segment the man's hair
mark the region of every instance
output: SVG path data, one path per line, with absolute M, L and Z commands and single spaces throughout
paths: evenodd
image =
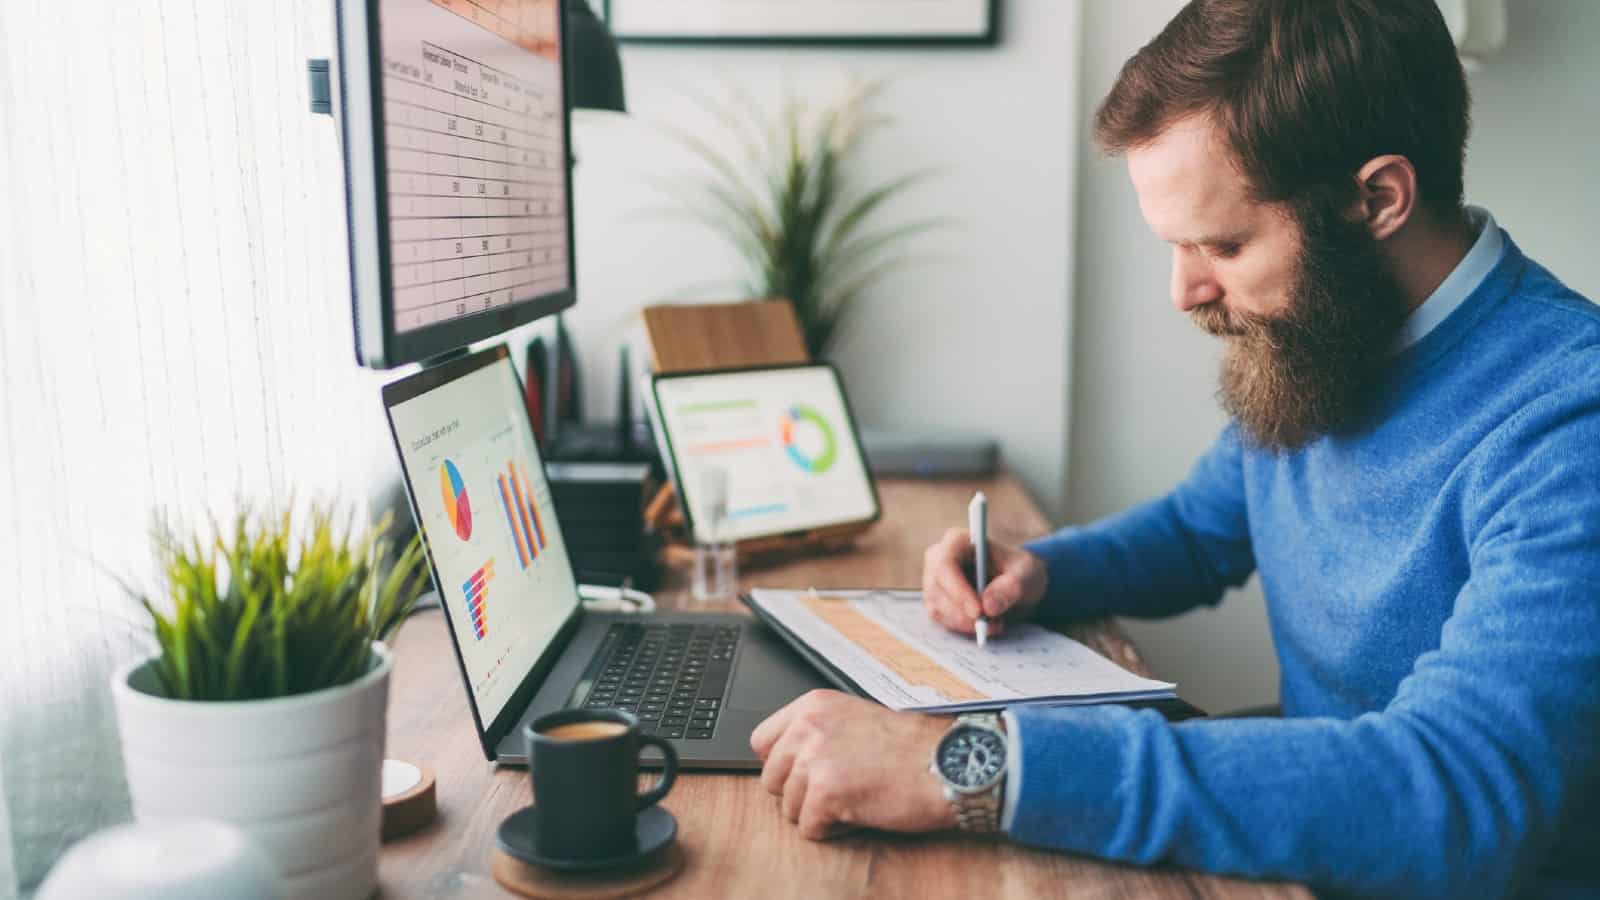
M 1258 200 L 1296 205 L 1317 199 L 1342 203 L 1353 197 L 1356 173 L 1366 161 L 1383 154 L 1405 155 L 1416 170 L 1422 207 L 1443 218 L 1459 212 L 1462 202 L 1464 149 L 1469 126 L 1468 91 L 1459 58 L 1435 0 L 1191 0 L 1157 37 L 1128 60 L 1095 116 L 1096 138 L 1108 152 L 1119 154 L 1152 142 L 1176 120 L 1199 113 L 1210 117 Z

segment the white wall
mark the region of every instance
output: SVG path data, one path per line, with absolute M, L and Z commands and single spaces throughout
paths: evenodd
M 1489 209 L 1522 249 L 1590 300 L 1600 300 L 1600 254 L 1595 253 L 1597 228 L 1600 224 L 1600 55 L 1600 4 L 1587 0 L 1542 0 L 1536 3 L 1508 3 L 1509 35 L 1507 47 L 1468 76 L 1473 96 L 1473 128 L 1467 152 L 1466 199 Z
M 685 88 L 718 95 L 725 82 L 735 82 L 764 103 L 779 105 L 788 86 L 817 103 L 833 100 L 849 73 L 868 78 L 889 75 L 894 81 L 881 107 L 895 122 L 867 150 L 866 165 L 876 178 L 931 165 L 945 170 L 931 182 L 903 198 L 884 221 L 954 215 L 961 224 L 909 247 L 941 258 L 889 278 L 835 353 L 859 417 L 867 424 L 975 430 L 999 437 L 1006 460 L 1055 514 L 1065 473 L 1067 360 L 1075 148 L 1077 144 L 1077 3 L 1007 3 L 999 46 L 983 48 L 811 48 L 624 45 L 623 60 L 630 116 L 581 117 L 575 125 L 578 304 L 568 318 L 585 365 L 589 415 L 613 418 L 616 350 L 638 306 L 677 297 L 685 286 L 740 274 L 737 261 L 705 232 L 640 214 L 662 200 L 648 177 L 693 171 L 696 164 L 651 123 L 674 122 L 698 128 L 707 118 L 684 93 Z
M 1135 4 L 1084 4 L 1076 299 L 1070 464 L 1065 505 L 1069 522 L 1085 522 L 1161 492 L 1181 478 L 1224 422 L 1213 398 L 1219 347 L 1173 310 L 1167 298 L 1168 250 L 1145 228 L 1122 162 L 1102 158 L 1093 150 L 1088 122 L 1123 62 L 1182 8 L 1179 0 L 1149 0 Z M 1600 33 L 1600 5 L 1587 0 L 1543 0 L 1536 4 L 1510 4 L 1510 44 L 1468 77 L 1475 101 L 1467 162 L 1467 201 L 1489 207 L 1525 250 L 1590 298 L 1600 297 L 1600 259 L 1593 251 L 1596 211 L 1600 206 L 1600 64 L 1592 52 Z M 1178 681 L 1184 696 L 1213 712 L 1276 700 L 1277 672 L 1259 590 L 1254 581 L 1215 610 L 1196 611 L 1163 623 L 1130 622 L 1128 629 L 1158 673 Z

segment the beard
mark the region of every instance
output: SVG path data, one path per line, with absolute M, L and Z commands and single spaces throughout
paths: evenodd
M 1199 328 L 1229 341 L 1222 365 L 1219 396 L 1223 408 L 1237 421 L 1247 442 L 1261 449 L 1284 452 L 1298 449 L 1317 438 L 1354 429 L 1369 415 L 1391 355 L 1394 340 L 1408 313 L 1405 294 L 1380 252 L 1377 243 L 1363 225 L 1344 220 L 1332 206 L 1299 210 L 1302 240 L 1286 314 L 1262 316 L 1232 312 L 1213 302 L 1190 312 Z

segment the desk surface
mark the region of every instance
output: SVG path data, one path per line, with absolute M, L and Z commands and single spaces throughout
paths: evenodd
M 1302 888 L 1246 882 L 1170 870 L 1140 869 L 951 834 L 915 837 L 870 833 L 821 842 L 806 841 L 780 814 L 777 803 L 752 775 L 684 774 L 663 804 L 677 817 L 688 865 L 653 897 L 821 897 L 1042 896 L 1067 894 L 1111 898 L 1310 897 Z M 383 898 L 512 897 L 491 879 L 488 862 L 497 823 L 531 801 L 525 770 L 497 770 L 482 758 L 441 616 L 429 611 L 414 618 L 397 636 L 388 722 L 388 755 L 430 766 L 436 773 L 440 817 L 429 829 L 386 845 L 379 864 Z M 742 583 L 787 587 L 915 586 L 920 583 L 922 552 L 951 524 L 963 522 L 972 490 L 983 489 L 990 498 L 992 536 L 1015 543 L 1046 531 L 1047 521 L 1014 477 L 1002 476 L 991 480 L 931 482 L 887 480 L 878 485 L 886 516 L 848 552 L 741 570 Z M 1129 669 L 1149 674 L 1133 645 L 1107 620 L 1075 631 L 1073 635 Z M 680 570 L 657 595 L 663 606 L 687 606 Z

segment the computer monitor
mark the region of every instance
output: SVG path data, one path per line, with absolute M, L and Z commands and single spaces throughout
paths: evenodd
M 433 357 L 571 306 L 575 299 L 572 249 L 569 116 L 562 40 L 564 20 L 561 0 L 337 0 L 338 52 L 335 102 L 342 134 L 357 361 L 379 370 Z

